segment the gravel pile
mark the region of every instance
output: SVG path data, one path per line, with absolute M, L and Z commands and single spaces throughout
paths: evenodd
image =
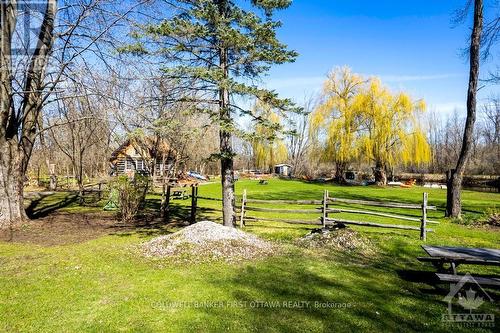
M 365 238 L 352 229 L 344 228 L 339 229 L 317 229 L 312 231 L 308 234 L 298 240 L 297 242 L 299 246 L 310 248 L 329 248 L 340 251 L 354 251 L 366 255 L 373 254 L 374 252 L 373 246 L 368 239 Z
M 183 263 L 194 263 L 216 261 L 236 262 L 254 259 L 271 255 L 276 249 L 274 245 L 255 236 L 234 228 L 226 227 L 216 223 L 208 221 L 201 221 L 185 228 L 175 233 L 158 237 L 144 244 L 143 247 L 144 254 L 149 257 L 164 258 L 168 258 L 176 262 Z

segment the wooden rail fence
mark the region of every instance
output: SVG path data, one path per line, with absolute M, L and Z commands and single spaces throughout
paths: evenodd
M 428 193 L 423 193 L 421 205 L 396 202 L 392 202 L 348 199 L 336 197 L 331 197 L 329 191 L 325 190 L 323 196 L 323 200 L 271 200 L 251 199 L 247 198 L 247 191 L 244 190 L 240 206 L 238 207 L 240 228 L 244 226 L 246 221 L 259 221 L 280 222 L 296 224 L 316 225 L 320 225 L 324 227 L 334 225 L 355 225 L 373 227 L 420 231 L 420 239 L 426 241 L 427 233 L 434 231 L 426 226 L 429 224 L 437 224 L 440 222 L 429 220 L 427 217 L 428 210 L 436 210 L 435 206 L 428 205 Z M 341 218 L 336 217 L 331 214 L 346 213 L 379 217 L 420 223 L 417 225 L 382 223 L 370 221 L 364 221 Z M 252 215 L 254 212 L 280 214 L 320 214 L 319 218 L 313 220 L 301 219 L 294 219 L 259 216 Z M 420 217 L 406 216 L 396 212 L 389 213 L 372 210 L 363 207 L 382 207 L 392 209 L 409 209 L 420 210 Z M 295 205 L 318 205 L 319 207 L 312 208 L 310 207 L 298 209 L 270 208 L 252 205 L 252 204 Z M 214 198 L 203 198 L 211 200 Z
M 239 215 L 237 219 L 240 227 L 244 227 L 246 221 L 259 222 L 279 222 L 293 224 L 326 226 L 341 225 L 356 225 L 368 227 L 384 228 L 419 231 L 421 239 L 425 241 L 428 233 L 434 230 L 429 228 L 427 224 L 439 224 L 439 222 L 428 219 L 427 214 L 428 210 L 436 210 L 436 207 L 428 204 L 428 194 L 423 192 L 421 204 L 412 204 L 399 202 L 368 200 L 349 199 L 331 196 L 328 190 L 324 191 L 322 200 L 268 200 L 248 198 L 246 188 L 237 202 L 237 207 L 236 211 Z M 415 222 L 415 224 L 403 224 L 383 223 L 361 219 L 355 219 L 336 217 L 335 214 L 343 213 L 399 220 L 407 222 Z M 197 188 L 193 187 L 191 196 L 192 200 L 191 207 L 191 222 L 195 222 L 197 204 L 198 199 L 217 201 L 223 201 L 219 198 L 199 196 Z M 311 217 L 299 218 L 276 217 L 277 214 L 291 214 L 320 215 L 313 219 Z M 408 210 L 420 210 L 419 214 L 405 215 L 396 211 L 401 209 Z M 265 207 L 265 205 L 293 205 L 299 207 L 285 208 Z M 391 212 L 374 210 L 370 207 L 391 209 Z M 265 213 L 273 214 L 273 216 L 265 216 Z M 308 206 L 303 208 L 299 206 Z

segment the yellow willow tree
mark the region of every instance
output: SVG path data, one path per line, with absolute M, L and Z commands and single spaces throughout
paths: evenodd
M 392 94 L 387 88 L 382 85 L 379 79 L 371 79 L 366 88 L 355 97 L 354 107 L 363 119 L 359 139 L 359 147 L 362 157 L 375 165 L 373 169 L 376 183 L 380 185 L 385 185 L 387 181 L 387 169 L 396 165 L 413 163 L 418 165 L 428 162 L 431 156 L 430 149 L 427 139 L 418 122 L 418 114 L 425 111 L 425 104 L 422 100 L 414 101 L 405 93 Z
M 350 162 L 357 158 L 359 154 L 358 131 L 360 124 L 360 113 L 355 107 L 356 96 L 363 87 L 365 80 L 360 76 L 351 72 L 348 67 L 335 68 L 328 76 L 324 83 L 321 98 L 321 102 L 311 115 L 311 139 L 314 143 L 313 156 L 321 161 L 335 163 L 335 180 L 339 182 L 345 182 L 344 173 Z
M 256 167 L 263 170 L 272 172 L 273 166 L 276 164 L 285 162 L 288 158 L 288 153 L 287 148 L 283 140 L 277 135 L 281 130 L 282 128 L 280 116 L 274 111 L 272 107 L 265 103 L 258 101 L 255 106 L 253 113 L 254 118 L 260 120 L 254 124 L 253 131 L 253 136 L 251 140 L 254 157 L 254 162 Z

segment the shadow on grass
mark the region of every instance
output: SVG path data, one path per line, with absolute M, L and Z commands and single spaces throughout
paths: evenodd
M 121 237 L 125 237 L 137 234 L 145 237 L 158 236 L 173 233 L 172 228 L 185 226 L 189 224 L 191 216 L 191 207 L 186 205 L 181 204 L 178 200 L 171 200 L 170 205 L 168 219 L 165 220 L 160 217 L 161 199 L 150 198 L 152 199 L 147 199 L 143 208 L 133 223 L 127 224 L 117 223 L 109 228 L 114 231 L 110 234 Z M 214 218 L 214 214 L 218 214 L 219 210 L 203 207 L 198 207 L 196 214 L 196 221 L 207 220 L 216 221 L 220 219 Z
M 169 210 L 169 219 L 168 223 L 181 223 L 190 222 L 191 214 L 191 205 L 181 204 L 184 202 L 180 200 L 171 200 Z M 198 206 L 196 210 L 196 221 L 199 221 L 207 219 L 212 220 L 215 215 L 220 215 L 221 213 L 220 209 L 211 208 L 207 207 L 201 207 L 198 202 Z M 158 218 L 160 214 L 161 204 L 161 199 L 147 199 L 143 211 L 146 214 L 150 214 Z M 189 200 L 189 204 L 191 199 L 184 200 L 186 201 Z
M 318 256 L 301 253 L 267 259 L 261 264 L 252 264 L 242 267 L 237 274 L 226 281 L 214 277 L 211 283 L 233 289 L 232 298 L 238 302 L 231 307 L 243 308 L 229 311 L 225 308 L 205 308 L 204 311 L 210 316 L 222 318 L 228 322 L 238 322 L 244 328 L 259 331 L 284 332 L 320 331 L 324 332 L 387 331 L 413 332 L 417 331 L 436 332 L 447 332 L 450 328 L 442 325 L 441 317 L 447 308 L 442 299 L 450 290 L 434 283 L 433 272 L 423 272 L 418 270 L 420 263 L 415 260 L 415 247 L 396 247 L 391 254 L 365 258 L 344 252 L 332 252 L 330 256 Z
M 87 206 L 80 203 L 77 193 L 63 192 L 52 192 L 50 193 L 36 193 L 29 202 L 26 211 L 29 218 L 33 220 L 41 219 L 44 226 L 42 233 L 49 235 L 53 232 L 60 234 L 84 233 L 89 230 L 92 235 L 99 235 L 98 230 L 108 234 L 123 237 L 134 235 L 145 237 L 157 236 L 171 233 L 176 226 L 184 226 L 190 219 L 190 207 L 175 203 L 171 203 L 170 218 L 167 222 L 160 218 L 160 200 L 148 199 L 144 208 L 133 222 L 127 223 L 121 223 L 117 217 L 116 212 L 103 211 L 102 206 L 105 202 L 101 202 L 93 210 L 89 211 Z M 203 219 L 214 214 L 215 210 L 200 207 L 197 212 L 197 220 Z M 65 208 L 73 208 L 69 211 L 61 210 Z M 46 216 L 50 220 L 43 220 Z M 86 210 L 79 211 L 80 207 Z
M 430 311 L 428 305 L 430 296 L 420 292 L 418 288 L 410 286 L 410 282 L 400 283 L 398 275 L 392 274 L 387 278 L 387 267 L 383 270 L 373 267 L 343 263 L 339 265 L 338 260 L 343 254 L 337 256 L 319 264 L 305 257 L 293 264 L 285 259 L 270 259 L 264 265 L 246 267 L 231 281 L 234 290 L 233 297 L 241 304 L 245 304 L 245 311 L 252 314 L 244 316 L 252 321 L 247 325 L 258 331 L 299 332 L 310 330 L 327 332 L 368 330 L 373 331 L 428 331 L 424 325 L 431 320 L 440 320 L 440 313 Z M 218 313 L 219 309 L 207 309 L 207 313 L 226 316 L 227 320 L 237 320 L 238 315 L 230 319 L 231 313 Z M 259 301 L 279 303 L 277 307 L 259 306 Z M 381 275 L 381 279 L 374 279 L 372 275 Z M 339 260 L 350 261 L 348 257 Z M 308 302 L 308 306 L 299 306 Z M 443 304 L 442 311 L 447 308 Z
M 57 193 L 51 193 L 46 195 L 40 194 L 38 198 L 31 200 L 30 204 L 26 209 L 27 216 L 31 219 L 36 219 L 40 218 L 45 217 L 59 209 L 70 206 L 78 201 L 78 194 L 69 194 L 62 197 L 58 199 Z M 48 203 L 43 203 L 44 199 L 48 198 L 53 197 L 55 198 Z

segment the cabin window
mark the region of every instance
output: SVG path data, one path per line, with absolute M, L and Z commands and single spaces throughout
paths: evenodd
M 138 160 L 136 161 L 137 169 L 138 170 L 143 170 L 145 169 L 144 160 Z
M 125 170 L 125 161 L 123 159 L 119 159 L 116 165 L 117 167 L 117 172 L 119 173 L 123 173 Z
M 135 168 L 134 161 L 130 159 L 129 161 L 129 158 L 126 162 L 126 170 L 134 170 Z

